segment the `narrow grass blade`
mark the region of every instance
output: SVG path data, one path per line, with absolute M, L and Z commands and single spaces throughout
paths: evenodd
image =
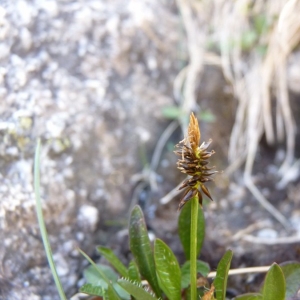
M 99 246 L 101 247 L 97 247 L 98 252 L 103 255 L 106 259 L 116 270 L 122 277 L 126 277 L 128 276 L 128 272 L 126 267 L 113 252 L 111 249 L 105 247 Z
M 60 280 L 57 273 L 55 265 L 53 259 L 52 251 L 50 245 L 43 215 L 40 194 L 40 154 L 41 144 L 40 139 L 38 139 L 35 153 L 34 170 L 34 188 L 35 192 L 36 208 L 39 226 L 46 254 L 50 267 L 59 295 L 62 300 L 66 300 L 67 299 L 62 287 Z
M 108 286 L 107 291 L 107 298 L 113 300 L 121 300 L 117 293 L 114 289 L 111 283 L 111 282 L 103 270 L 96 265 L 93 261 L 85 252 L 78 248 L 78 250 L 89 262 L 95 269 L 99 274 L 102 279 L 106 282 Z
M 130 295 L 122 288 L 117 284 L 118 277 L 119 277 L 115 270 L 111 267 L 107 265 L 99 264 L 97 264 L 96 267 L 94 265 L 90 265 L 89 267 L 84 270 L 84 279 L 86 280 L 87 284 L 91 284 L 90 285 L 97 290 L 96 288 L 100 288 L 100 289 L 105 291 L 106 295 L 107 293 L 108 288 L 107 279 L 112 285 L 112 286 L 120 298 L 124 300 L 130 300 Z M 101 274 L 100 276 L 99 270 L 104 273 L 107 278 L 104 280 Z M 80 290 L 84 292 L 84 291 L 81 286 Z M 90 294 L 89 290 L 87 290 L 87 293 Z M 91 286 L 87 286 L 88 289 Z

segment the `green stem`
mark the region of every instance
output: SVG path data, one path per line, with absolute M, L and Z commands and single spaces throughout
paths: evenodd
M 198 211 L 199 201 L 198 197 L 194 197 L 190 200 L 191 202 L 191 230 L 190 235 L 191 233 L 190 242 L 190 280 L 191 296 L 191 300 L 196 300 L 197 298 L 197 231 Z

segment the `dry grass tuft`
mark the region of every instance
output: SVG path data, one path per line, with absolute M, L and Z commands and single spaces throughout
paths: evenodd
M 232 85 L 234 94 L 238 102 L 234 127 L 231 136 L 229 152 L 229 162 L 234 162 L 237 157 L 243 157 L 246 161 L 245 174 L 250 175 L 260 138 L 265 132 L 268 143 L 273 144 L 276 140 L 281 141 L 286 138 L 287 151 L 285 160 L 281 169 L 282 173 L 290 166 L 294 158 L 295 135 L 296 131 L 288 98 L 286 70 L 287 59 L 300 40 L 300 0 L 263 1 L 241 0 L 234 1 L 226 0 L 205 1 L 185 0 L 177 0 L 178 5 L 187 35 L 189 59 L 189 64 L 179 77 L 181 84 L 176 84 L 177 90 L 183 86 L 183 96 L 181 103 L 183 110 L 187 113 L 194 109 L 196 105 L 195 92 L 200 79 L 204 64 L 212 64 L 220 66 L 227 81 Z M 211 51 L 207 45 L 214 44 L 218 51 Z M 180 94 L 175 90 L 176 95 Z
M 292 165 L 294 160 L 294 154 L 296 130 L 290 105 L 287 84 L 287 60 L 289 56 L 300 41 L 300 0 L 280 0 L 276 1 L 248 0 L 205 0 L 201 1 L 189 0 L 176 0 L 181 14 L 187 37 L 189 58 L 189 65 L 181 71 L 174 85 L 174 95 L 178 97 L 182 89 L 183 95 L 176 100 L 181 104 L 182 110 L 187 113 L 195 109 L 196 105 L 195 91 L 201 77 L 204 64 L 212 64 L 220 66 L 226 79 L 232 86 L 234 95 L 238 102 L 235 121 L 230 140 L 229 153 L 229 160 L 232 164 L 231 171 L 245 162 L 245 183 L 260 204 L 285 226 L 289 226 L 285 217 L 267 201 L 253 183 L 251 175 L 258 144 L 264 133 L 268 143 L 272 145 L 276 141 L 286 140 L 286 157 L 280 169 L 281 176 L 285 174 Z M 184 132 L 188 124 L 182 124 Z M 212 51 L 208 45 L 213 45 Z

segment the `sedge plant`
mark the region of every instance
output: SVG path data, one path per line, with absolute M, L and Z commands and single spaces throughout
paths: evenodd
M 199 202 L 202 209 L 202 192 L 212 200 L 210 193 L 206 187 L 205 183 L 212 180 L 211 175 L 215 174 L 214 167 L 208 167 L 208 160 L 214 153 L 214 151 L 206 151 L 212 141 L 210 139 L 208 143 L 203 142 L 200 147 L 200 141 L 201 135 L 198 121 L 192 112 L 190 116 L 190 120 L 187 137 L 176 146 L 180 149 L 174 152 L 182 158 L 178 160 L 178 170 L 192 177 L 185 180 L 182 184 L 179 189 L 185 189 L 184 194 L 179 204 L 179 210 L 189 201 L 191 201 L 191 213 L 190 250 L 190 263 L 191 299 L 197 299 L 196 293 L 197 273 L 196 265 L 197 255 L 197 231 L 198 209 Z
M 202 206 L 203 194 L 212 200 L 211 195 L 205 184 L 212 179 L 212 175 L 216 173 L 209 165 L 209 159 L 215 152 L 207 150 L 212 141 L 200 143 L 200 131 L 197 119 L 191 114 L 187 137 L 179 143 L 175 152 L 180 157 L 177 164 L 179 170 L 190 176 L 180 185 L 180 190 L 185 190 L 179 204 L 178 232 L 187 261 L 181 266 L 171 249 L 161 239 L 155 239 L 153 248 L 150 241 L 143 213 L 140 207 L 136 205 L 132 210 L 129 222 L 129 240 L 130 248 L 133 258 L 126 267 L 111 250 L 105 247 L 97 247 L 98 252 L 109 262 L 112 268 L 102 265 L 91 265 L 84 273 L 87 283 L 81 287 L 80 291 L 93 295 L 97 295 L 109 300 L 121 299 L 156 300 L 160 299 L 179 300 L 183 299 L 192 300 L 200 299 L 205 300 L 225 300 L 228 275 L 233 254 L 231 250 L 226 251 L 219 263 L 213 282 L 209 282 L 208 277 L 210 269 L 207 263 L 198 259 L 205 236 L 205 220 Z M 280 266 L 274 263 L 270 268 L 260 292 L 241 295 L 235 298 L 242 300 L 268 300 L 275 299 L 279 300 L 290 299 L 297 294 L 300 285 L 300 267 L 300 262 L 291 262 Z M 112 297 L 107 284 L 94 268 L 98 268 L 111 276 L 111 283 L 119 295 Z
M 105 300 L 157 300 L 162 299 L 167 300 L 225 300 L 228 275 L 233 254 L 231 250 L 226 251 L 219 263 L 212 282 L 210 280 L 211 274 L 209 265 L 205 262 L 198 259 L 205 236 L 205 222 L 202 204 L 203 194 L 212 199 L 211 195 L 205 185 L 216 171 L 209 167 L 209 159 L 214 152 L 206 150 L 212 141 L 200 144 L 200 132 L 197 119 L 191 114 L 187 137 L 177 145 L 175 153 L 179 155 L 178 168 L 190 177 L 184 181 L 179 189 L 185 190 L 179 204 L 178 234 L 187 260 L 181 265 L 168 245 L 160 239 L 155 239 L 154 244 L 150 241 L 143 213 L 138 204 L 133 208 L 129 220 L 129 244 L 132 255 L 132 259 L 127 266 L 108 247 L 98 246 L 97 251 L 109 262 L 110 266 L 95 263 L 80 249 L 81 254 L 92 264 L 84 272 L 86 283 L 80 288 L 81 292 L 98 297 Z M 296 299 L 300 286 L 300 262 L 289 262 L 279 265 L 275 263 L 269 268 L 260 292 L 246 294 L 234 297 L 237 300 L 289 300 Z M 39 185 L 39 143 L 38 143 L 35 165 L 35 186 L 40 226 L 43 236 L 47 235 L 40 206 Z M 46 250 L 61 299 L 66 299 L 56 272 L 49 243 L 45 237 Z

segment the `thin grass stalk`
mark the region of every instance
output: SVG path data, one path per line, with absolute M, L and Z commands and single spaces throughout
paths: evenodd
M 62 287 L 60 280 L 57 273 L 55 265 L 53 260 L 53 256 L 49 241 L 48 236 L 42 211 L 41 199 L 40 194 L 40 152 L 41 144 L 40 139 L 38 139 L 35 153 L 34 170 L 34 187 L 36 204 L 36 208 L 38 220 L 39 227 L 40 229 L 43 242 L 47 258 L 56 286 L 59 295 L 61 300 L 67 300 L 67 298 Z
M 107 284 L 110 284 L 110 281 L 106 275 L 105 272 L 103 272 L 101 268 L 98 267 L 95 263 L 84 251 L 79 248 L 76 249 L 81 253 L 81 254 L 95 269 L 104 280 Z
M 197 298 L 197 229 L 198 213 L 199 201 L 198 197 L 193 197 L 191 200 L 191 223 L 190 252 L 190 276 L 191 300 L 196 300 Z

